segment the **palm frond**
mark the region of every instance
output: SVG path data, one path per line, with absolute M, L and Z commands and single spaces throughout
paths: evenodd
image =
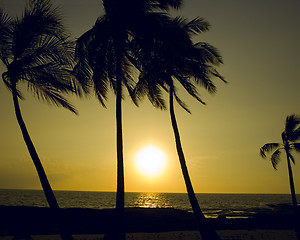
M 7 67 L 8 63 L 9 65 L 8 60 L 11 56 L 10 49 L 11 49 L 12 27 L 13 29 L 13 19 L 6 13 L 4 11 L 1 7 L 0 9 L 0 58 L 2 61 Z
M 203 18 L 197 17 L 190 21 L 184 18 L 179 18 L 180 20 L 179 24 L 182 25 L 182 29 L 187 33 L 191 35 L 198 34 L 209 30 L 210 26 L 209 22 L 207 21 Z
M 78 81 L 81 86 L 85 88 L 85 92 L 89 92 L 89 88 L 92 86 L 91 81 L 93 73 L 91 68 L 89 64 L 88 63 L 87 59 L 82 59 L 81 61 L 76 64 L 72 72 L 72 73 Z
M 299 131 L 299 129 L 297 132 L 297 128 L 300 123 L 300 115 L 292 114 L 288 116 L 287 115 L 285 127 L 285 131 L 287 139 L 288 140 L 293 142 L 294 141 L 298 140 L 300 136 Z
M 77 111 L 67 99 L 61 95 L 61 91 L 60 93 L 56 88 L 53 88 L 49 86 L 35 84 L 33 85 L 32 86 L 32 90 L 33 90 L 36 97 L 48 103 L 54 104 L 59 107 L 63 107 L 76 114 L 77 114 Z M 30 85 L 29 83 L 29 87 L 30 89 Z
M 271 158 L 271 162 L 274 169 L 277 170 L 277 166 L 280 160 L 280 156 L 281 152 L 280 149 L 278 149 L 272 154 Z
M 293 141 L 297 141 L 300 140 L 300 125 L 298 128 L 294 130 L 293 135 Z
M 39 98 L 67 108 L 73 112 L 76 112 L 66 99 L 59 94 L 68 92 L 79 93 L 79 88 L 72 71 L 74 60 L 74 42 L 70 40 L 62 23 L 61 14 L 58 9 L 53 7 L 50 0 L 43 0 L 39 1 L 31 1 L 27 4 L 22 16 L 13 21 L 11 40 L 11 61 L 7 66 L 7 71 L 5 77 L 6 85 L 10 88 L 11 86 L 20 82 L 27 82 L 29 89 Z
M 0 32 L 3 34 L 7 34 L 12 31 L 11 30 L 10 28 L 12 27 L 13 20 L 0 6 Z M 7 36 L 0 35 L 1 37 L 0 39 Z
M 112 43 L 110 39 L 109 30 L 107 27 L 107 22 L 105 17 L 99 17 L 96 22 L 92 29 L 83 34 L 76 42 L 76 47 L 75 54 L 76 64 L 74 68 L 74 74 L 80 83 L 84 85 L 88 88 L 93 87 L 96 96 L 101 104 L 105 107 L 105 102 L 107 99 L 107 94 L 110 86 L 115 90 L 115 83 L 114 83 L 116 74 L 115 71 L 115 60 L 112 52 L 110 52 L 112 47 Z
M 298 152 L 300 152 L 300 142 L 295 142 L 297 143 L 293 143 L 293 148 Z
M 133 45 L 133 51 L 131 51 L 131 55 L 126 54 L 126 57 L 135 68 L 139 70 L 140 74 L 139 75 L 139 79 L 135 87 L 134 92 L 137 101 L 141 101 L 146 95 L 153 106 L 162 110 L 166 109 L 165 102 L 163 98 L 161 89 L 163 86 L 164 81 L 162 79 L 164 74 L 159 69 L 155 67 L 156 65 L 154 61 L 152 63 L 152 59 L 145 57 L 143 52 L 136 51 L 135 45 Z
M 162 96 L 162 92 L 159 86 L 155 85 L 148 93 L 148 97 L 150 101 L 156 109 L 157 108 L 158 108 L 162 110 L 166 110 L 167 107 L 166 106 L 165 101 Z
M 199 17 L 191 20 L 181 17 L 173 19 L 164 12 L 156 10 L 166 10 L 170 7 L 175 7 L 180 5 L 182 1 L 172 0 L 145 0 L 147 1 L 133 0 L 123 2 L 111 0 L 104 0 L 103 3 L 106 15 L 98 20 L 92 30 L 83 35 L 77 42 L 76 55 L 77 59 L 81 58 L 75 68 L 77 73 L 88 76 L 92 73 L 94 77 L 91 79 L 95 82 L 96 77 L 100 79 L 108 78 L 111 87 L 116 91 L 115 84 L 116 75 L 115 36 L 112 31 L 116 25 L 113 17 L 117 16 L 122 19 L 122 26 L 118 25 L 117 30 L 122 37 L 125 44 L 123 51 L 122 61 L 123 71 L 123 85 L 127 87 L 132 98 L 135 104 L 146 95 L 155 107 L 165 108 L 161 91 L 169 85 L 174 83 L 168 81 L 169 78 L 177 79 L 187 92 L 201 103 L 205 104 L 199 94 L 196 85 L 198 84 L 205 87 L 210 93 L 215 92 L 216 87 L 210 78 L 214 76 L 220 78 L 225 81 L 223 77 L 210 65 L 216 65 L 222 63 L 222 59 L 217 50 L 208 44 L 201 47 L 202 55 L 192 41 L 191 36 L 209 30 L 209 23 L 204 19 Z M 136 67 L 140 73 L 139 80 L 134 89 L 132 89 L 133 83 L 129 70 L 132 66 Z M 178 103 L 186 110 L 190 112 L 186 104 L 176 95 Z M 192 52 L 192 48 L 195 52 L 198 50 L 197 54 Z M 129 66 L 127 60 L 133 64 Z M 203 52 L 207 55 L 203 57 Z M 101 95 L 101 90 L 97 92 Z M 120 32 L 120 29 L 125 30 Z
M 137 100 L 136 106 L 137 105 L 138 107 L 138 102 L 143 100 L 146 95 L 147 95 L 148 89 L 146 83 L 140 75 L 139 78 L 139 79 L 136 85 L 135 84 L 134 93 L 135 97 Z
M 217 66 L 223 63 L 223 60 L 217 48 L 207 43 L 203 42 L 199 42 L 195 44 L 194 45 L 195 50 L 194 52 L 195 56 L 194 56 L 195 58 L 200 60 L 200 62 L 206 63 L 210 63 Z
M 195 85 L 193 85 L 193 83 L 188 80 L 187 79 L 186 77 L 178 75 L 175 76 L 176 78 L 181 84 L 188 93 L 198 101 L 203 104 L 205 105 L 206 104 L 200 97 L 197 89 Z
M 211 71 L 208 70 L 211 70 L 209 66 L 205 66 L 204 69 L 205 69 L 203 72 L 202 66 L 199 66 L 199 68 L 194 68 L 193 72 L 195 73 L 193 74 L 195 82 L 200 86 L 204 87 L 204 89 L 208 91 L 211 95 L 212 94 L 216 93 L 217 89 L 215 85 L 211 79 L 210 78 Z
M 105 102 L 107 99 L 106 93 L 105 95 L 103 91 L 100 91 L 104 88 L 102 87 L 98 87 L 95 83 L 94 88 L 95 94 L 97 98 L 101 104 L 102 106 L 106 108 L 106 106 Z
M 33 47 L 30 52 L 24 52 L 22 58 L 18 60 L 18 64 L 24 69 L 49 64 L 58 66 L 60 68 L 67 68 L 72 69 L 74 61 L 74 54 L 73 50 L 74 44 L 73 42 L 68 40 L 68 38 L 64 39 L 60 39 L 54 38 L 50 36 L 47 36 L 40 38 L 40 42 Z
M 107 69 L 108 67 L 103 58 L 99 57 L 98 59 L 99 61 L 93 58 L 91 60 L 89 56 L 88 63 L 87 67 L 88 66 L 87 70 L 90 70 L 92 75 L 91 81 L 95 92 L 96 96 L 103 107 L 106 107 L 105 102 L 107 100 L 107 96 L 109 88 L 112 83 L 113 79 L 110 79 L 109 72 Z M 95 55 L 99 56 L 98 53 L 98 49 Z
M 88 82 L 83 82 L 85 83 L 80 82 L 76 77 L 74 73 L 74 70 L 65 69 L 65 71 L 70 75 L 69 80 L 72 91 L 75 95 L 81 97 L 88 96 L 90 93 L 90 86 Z
M 38 24 L 33 26 L 35 27 L 37 32 L 39 32 L 44 35 L 53 35 L 58 38 L 64 38 L 69 35 L 64 27 L 63 22 L 63 13 L 60 7 L 58 6 L 54 7 L 51 1 L 52 0 L 33 0 L 31 5 L 30 3 L 26 9 L 25 8 L 25 13 L 23 18 L 25 18 L 25 16 L 29 16 L 34 19 L 38 20 L 39 22 Z
M 182 4 L 182 0 L 148 0 L 149 3 L 148 3 L 150 7 L 148 8 L 154 10 L 156 9 L 168 11 L 170 7 L 176 9 L 180 8 Z
M 103 106 L 105 107 L 104 101 L 107 100 L 107 95 L 109 88 L 109 83 L 110 85 L 106 72 L 98 71 L 97 70 L 93 71 L 93 84 L 95 93 L 98 99 L 102 105 Z
M 46 36 L 53 36 L 56 38 L 65 38 L 68 36 L 64 27 L 62 23 L 61 14 L 58 9 L 59 8 L 54 8 L 49 0 L 42 0 L 28 5 L 25 10 L 22 17 L 17 19 L 14 29 L 13 46 L 13 54 L 16 59 L 22 58 L 24 53 L 28 52 L 39 42 L 41 37 Z
M 88 46 L 93 39 L 94 37 L 94 28 L 92 28 L 79 37 L 76 42 L 75 53 L 75 58 L 78 62 L 79 61 L 83 59 L 87 59 L 88 55 Z
M 224 83 L 229 83 L 227 81 L 215 68 L 211 67 L 210 70 L 210 74 L 217 78 L 221 79 Z
M 133 78 L 130 74 L 130 70 L 129 69 L 123 73 L 125 73 L 123 84 L 125 85 L 125 86 L 129 94 L 129 95 L 134 103 L 134 104 L 138 106 L 138 102 L 136 97 L 134 93 L 134 90 L 135 82 Z
M 266 153 L 268 153 L 272 151 L 274 149 L 279 147 L 281 145 L 278 143 L 268 143 L 266 144 L 260 148 L 260 156 L 264 158 L 266 158 Z
M 191 114 L 191 112 L 188 107 L 187 104 L 182 101 L 177 94 L 175 90 L 174 92 L 174 95 L 175 99 L 180 106 L 187 112 Z
M 289 160 L 290 159 L 293 163 L 294 164 L 295 164 L 295 160 L 292 154 L 290 153 L 288 153 Z
M 154 76 L 151 74 L 144 72 L 142 72 L 139 76 L 139 80 L 136 85 L 134 89 L 134 93 L 137 99 L 137 100 L 141 101 L 146 95 L 153 106 L 162 110 L 165 110 L 166 108 L 165 102 L 162 96 L 161 85 L 160 87 L 159 82 L 154 80 Z
M 61 65 L 57 65 L 56 63 L 49 63 L 49 64 L 23 69 L 19 74 L 19 81 L 25 81 L 29 83 L 32 87 L 33 89 L 35 84 L 39 87 L 40 85 L 49 86 L 50 86 L 59 90 L 59 91 L 67 93 L 67 92 L 71 92 L 75 93 L 74 84 L 74 78 L 71 71 L 67 69 L 61 68 L 60 69 Z
M 9 79 L 7 72 L 6 72 L 2 74 L 2 78 L 5 85 L 11 93 L 13 91 L 13 87 L 10 81 L 10 77 Z M 24 100 L 24 98 L 20 91 L 16 88 L 15 91 L 16 89 L 17 96 L 19 99 Z

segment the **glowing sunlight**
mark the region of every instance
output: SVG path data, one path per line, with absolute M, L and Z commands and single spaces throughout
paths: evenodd
M 150 145 L 145 147 L 138 151 L 135 157 L 135 161 L 137 169 L 141 174 L 153 177 L 154 176 L 156 176 L 160 174 L 164 168 L 166 163 L 166 156 L 164 152 L 158 148 Z

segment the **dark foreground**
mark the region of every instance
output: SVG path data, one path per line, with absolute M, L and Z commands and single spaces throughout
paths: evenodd
M 127 208 L 125 211 L 125 224 L 126 232 L 158 232 L 179 231 L 196 230 L 196 228 L 193 214 L 185 211 L 171 208 Z M 58 234 L 57 224 L 57 220 L 49 208 L 16 206 L 0 206 L 0 236 Z M 70 208 L 66 209 L 62 209 L 62 217 L 65 227 L 73 234 L 94 234 L 103 233 L 108 229 L 114 227 L 113 213 L 113 209 L 105 209 L 101 210 L 76 208 Z M 266 214 L 259 214 L 246 218 L 234 218 L 234 219 L 222 217 L 215 219 L 207 219 L 217 230 L 224 230 L 245 229 L 249 230 L 258 229 L 293 229 L 296 221 L 294 215 L 290 213 L 271 213 Z

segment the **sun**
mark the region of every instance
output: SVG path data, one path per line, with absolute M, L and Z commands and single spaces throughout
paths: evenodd
M 151 145 L 152 146 L 147 146 L 138 151 L 135 158 L 135 161 L 138 171 L 144 175 L 150 176 L 152 177 L 160 174 L 164 168 L 166 163 L 166 156 L 163 151 L 156 147 Z

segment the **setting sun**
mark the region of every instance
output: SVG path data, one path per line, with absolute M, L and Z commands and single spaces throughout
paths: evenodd
M 166 161 L 166 157 L 164 153 L 159 148 L 152 146 L 147 146 L 142 149 L 137 153 L 135 158 L 138 171 L 145 175 L 152 176 L 158 175 L 161 172 L 165 166 Z

